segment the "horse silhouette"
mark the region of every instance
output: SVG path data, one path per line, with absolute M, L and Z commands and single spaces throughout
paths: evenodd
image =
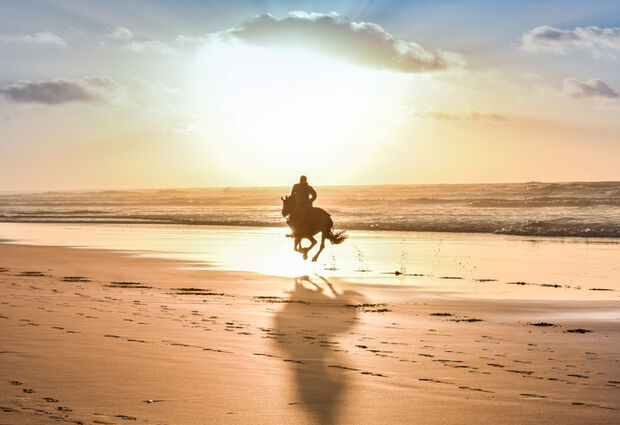
M 294 250 L 301 253 L 305 261 L 308 257 L 308 252 L 316 245 L 317 241 L 314 237 L 317 233 L 321 232 L 321 242 L 319 250 L 312 259 L 313 263 L 317 260 L 325 245 L 326 238 L 333 244 L 341 244 L 347 237 L 344 231 L 332 232 L 333 222 L 329 214 L 321 208 L 313 207 L 306 211 L 302 220 L 297 223 L 292 223 L 289 219 L 289 224 L 294 236 Z M 295 207 L 295 200 L 291 197 L 287 196 L 280 199 L 283 201 L 282 213 L 283 217 L 290 216 Z M 310 246 L 305 248 L 301 246 L 301 241 L 305 238 L 311 242 Z

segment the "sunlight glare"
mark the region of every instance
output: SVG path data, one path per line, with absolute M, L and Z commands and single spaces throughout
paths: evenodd
M 194 111 L 200 111 L 204 121 L 204 137 L 226 143 L 226 155 L 234 154 L 236 161 L 253 161 L 258 155 L 267 161 L 267 165 L 276 165 L 293 157 L 299 159 L 301 166 L 324 160 L 326 156 L 353 155 L 365 145 L 369 146 L 386 137 L 388 131 L 399 118 L 397 102 L 386 103 L 387 93 L 396 91 L 396 85 L 403 77 L 388 72 L 369 69 L 328 59 L 305 50 L 286 48 L 264 48 L 246 45 L 214 42 L 205 47 L 195 59 L 193 84 L 196 88 L 190 103 Z

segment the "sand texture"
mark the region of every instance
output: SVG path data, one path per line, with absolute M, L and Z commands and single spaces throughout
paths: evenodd
M 0 244 L 0 424 L 80 423 L 85 424 L 336 424 L 620 424 L 620 334 L 618 301 L 524 301 L 463 299 L 395 286 L 351 285 L 314 276 L 289 279 L 238 272 L 184 269 L 185 264 L 169 260 L 137 258 L 107 251 L 9 244 Z

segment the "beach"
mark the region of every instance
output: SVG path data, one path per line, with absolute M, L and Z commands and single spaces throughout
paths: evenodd
M 620 425 L 620 75 L 616 60 L 620 52 L 620 1 L 567 2 L 395 1 L 180 1 L 24 0 L 3 3 L 0 19 L 0 425 L 220 425 Z
M 341 268 L 330 270 L 329 259 L 308 269 L 284 268 L 281 274 L 258 273 L 254 267 L 234 267 L 222 257 L 198 258 L 194 250 L 154 249 L 152 252 L 103 242 L 103 238 L 79 229 L 82 239 L 97 240 L 88 246 L 67 240 L 69 233 L 61 228 L 48 233 L 64 237 L 42 236 L 32 227 L 28 245 L 15 240 L 21 229 L 4 227 L 3 237 L 13 236 L 13 243 L 0 243 L 0 424 L 117 423 L 202 424 L 202 423 L 423 423 L 606 424 L 620 420 L 618 390 L 620 389 L 617 271 L 602 253 L 617 254 L 618 244 L 589 242 L 598 252 L 574 266 L 587 271 L 579 275 L 580 284 L 557 279 L 559 269 L 550 259 L 571 242 L 539 242 L 532 256 L 542 258 L 537 278 L 519 255 L 519 240 L 502 242 L 505 263 L 517 261 L 508 274 L 456 273 L 459 262 L 442 261 L 425 276 L 398 276 L 399 257 L 380 262 L 369 248 L 362 248 L 369 271 L 357 271 L 333 248 Z M 262 255 L 249 243 L 238 245 L 237 261 Z M 471 270 L 491 271 L 489 264 L 470 258 Z M 206 253 L 229 245 L 202 239 Z M 278 246 L 291 249 L 283 234 L 274 230 Z M 403 274 L 415 274 L 411 250 Z M 243 239 L 220 230 L 232 247 Z M 380 237 L 366 245 L 355 240 L 355 232 L 347 244 L 380 246 Z M 472 292 L 474 285 L 487 285 L 490 296 Z M 443 246 L 459 246 L 464 240 L 446 237 Z M 555 264 L 570 266 L 566 258 L 556 258 Z M 156 231 L 139 231 L 147 241 Z M 130 227 L 125 229 L 125 242 L 132 239 Z M 592 263 L 597 257 L 608 269 Z M 431 237 L 417 239 L 423 246 Z M 436 261 L 452 257 L 435 255 Z M 569 252 L 580 244 L 568 245 Z

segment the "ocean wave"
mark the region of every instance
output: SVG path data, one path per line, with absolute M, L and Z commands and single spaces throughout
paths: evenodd
M 501 207 L 506 208 L 513 207 L 517 208 L 538 207 L 583 207 L 603 205 L 614 206 L 620 206 L 620 198 L 587 198 L 565 197 L 535 197 L 537 198 L 515 199 L 487 199 L 471 200 L 470 205 L 474 207 Z
M 573 224 L 536 221 L 506 225 L 491 222 L 443 221 L 413 223 L 409 222 L 387 221 L 382 222 L 378 221 L 369 222 L 344 220 L 335 223 L 339 229 L 364 231 L 369 230 L 425 232 L 476 233 L 492 233 L 509 235 L 583 237 L 620 238 L 620 225 L 583 224 L 579 223 Z M 276 218 L 257 220 L 249 217 L 244 219 L 187 217 L 163 216 L 117 216 L 103 215 L 95 216 L 47 215 L 35 216 L 0 216 L 0 222 L 33 223 L 90 224 L 155 224 L 201 226 L 217 225 L 224 226 L 271 227 L 286 227 L 284 220 Z
M 545 183 L 531 182 L 518 184 L 372 186 L 337 186 L 317 188 L 319 195 L 316 205 L 331 213 L 337 228 L 356 230 L 390 230 L 399 231 L 493 233 L 513 235 L 601 237 L 620 238 L 620 182 L 568 183 Z M 285 226 L 284 220 L 280 213 L 281 204 L 280 197 L 288 192 L 288 188 L 266 188 L 177 189 L 80 192 L 53 192 L 13 194 L 0 194 L 0 222 L 154 224 L 256 226 Z

